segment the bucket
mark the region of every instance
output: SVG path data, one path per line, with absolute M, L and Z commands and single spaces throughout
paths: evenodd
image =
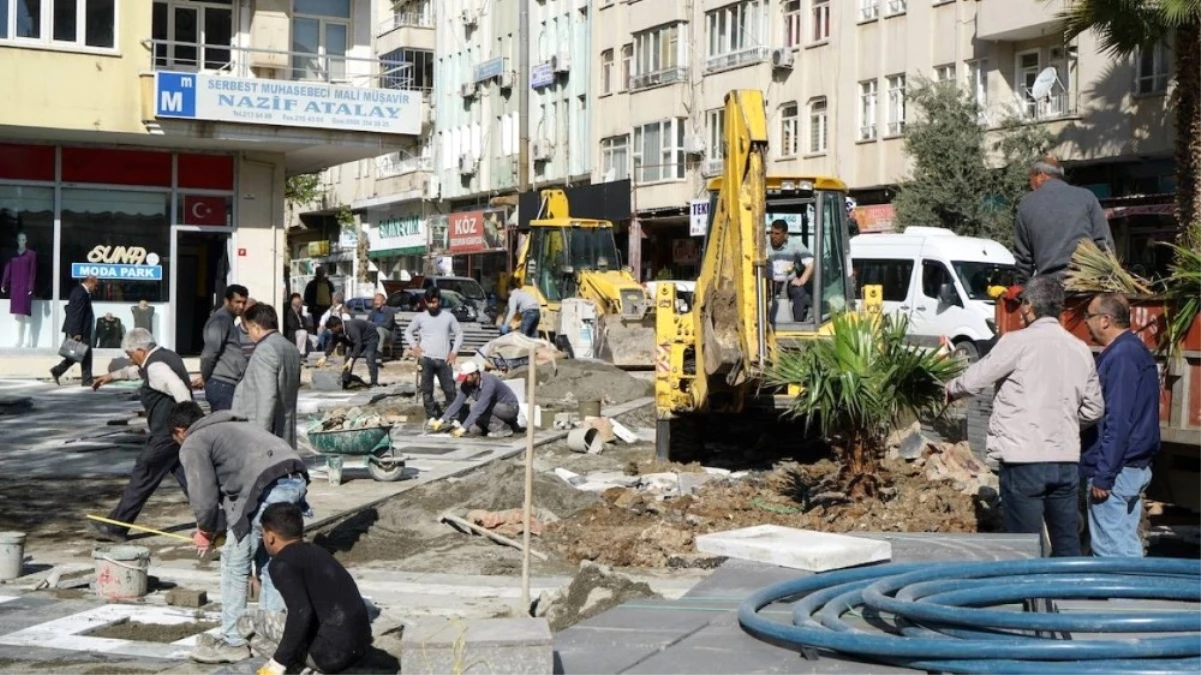
M 24 552 L 25 533 L 8 531 L 10 532 L 0 532 L 0 580 L 12 580 L 21 576 Z
M 603 450 L 604 446 L 604 442 L 598 430 L 594 428 L 577 428 L 570 431 L 567 438 L 567 444 L 570 450 L 578 453 L 597 454 Z
M 93 558 L 95 562 L 96 576 L 95 588 L 98 598 L 108 601 L 136 599 L 146 596 L 148 589 L 148 570 L 150 559 L 150 549 L 141 546 L 120 545 L 93 550 Z
M 597 400 L 582 400 L 578 402 L 578 413 L 581 420 L 588 417 L 601 417 L 601 401 Z

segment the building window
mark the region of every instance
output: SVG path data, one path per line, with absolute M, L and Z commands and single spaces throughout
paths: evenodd
M 826 97 L 820 97 L 812 100 L 809 104 L 809 154 L 821 154 L 826 152 L 828 148 L 828 105 Z
M 874 140 L 877 136 L 877 95 L 878 85 L 876 80 L 867 80 L 859 83 L 860 97 L 860 119 L 859 140 Z
M 956 78 L 956 67 L 954 63 L 937 66 L 934 68 L 935 80 L 938 82 L 954 82 Z
M 888 111 L 888 118 L 887 135 L 896 136 L 904 133 L 905 117 L 905 88 L 906 78 L 904 74 L 887 77 Z
M 781 108 L 781 144 L 780 157 L 793 157 L 798 154 L 799 140 L 798 136 L 799 116 L 798 105 L 794 102 L 785 104 Z
M 684 53 L 685 45 L 680 35 L 685 24 L 676 23 L 662 26 L 635 34 L 635 77 L 676 68 L 685 63 Z
M 1140 50 L 1135 56 L 1136 70 L 1135 93 L 1142 95 L 1161 93 L 1166 91 L 1169 79 L 1171 59 L 1168 47 L 1162 42 L 1147 50 Z
M 1037 109 L 1037 102 L 1033 95 L 1033 86 L 1041 70 L 1041 53 L 1039 49 L 1018 53 L 1015 58 L 1015 81 L 1019 101 L 1025 116 L 1033 116 Z
M 312 79 L 335 82 L 346 80 L 346 57 L 350 32 L 351 0 L 293 0 L 292 37 L 292 51 L 296 53 L 292 58 L 293 79 Z
M 201 4 L 179 0 L 155 0 L 152 10 L 152 32 L 156 68 L 161 68 L 190 71 L 202 70 L 219 70 L 227 67 L 231 60 L 231 47 L 233 35 L 233 9 L 231 0 Z
M 0 0 L 0 40 L 10 39 L 66 46 L 114 49 L 116 44 L 117 0 Z
M 603 96 L 612 93 L 613 89 L 614 61 L 614 51 L 611 49 L 602 50 L 601 57 L 601 92 Z
M 656 122 L 635 128 L 634 135 L 634 171 L 637 182 L 646 183 L 685 179 L 685 158 L 684 145 L 685 119 L 673 119 Z
M 745 0 L 707 13 L 708 54 L 709 58 L 736 53 L 762 46 L 763 29 L 766 19 L 763 2 L 759 0 Z
M 887 3 L 887 11 L 886 16 L 893 16 L 905 13 L 907 8 L 906 0 L 885 0 Z
M 706 146 L 705 151 L 706 167 L 706 173 L 720 173 L 722 161 L 724 157 L 723 145 L 725 124 L 725 107 L 710 110 L 706 112 Z
M 859 21 L 870 21 L 878 18 L 879 14 L 879 4 L 880 0 L 859 0 Z
M 380 59 L 383 71 L 381 78 L 381 87 L 391 89 L 408 89 L 426 92 L 433 90 L 434 82 L 435 57 L 433 52 L 419 49 L 402 48 L 383 54 Z
M 829 0 L 811 0 L 811 14 L 812 28 L 811 37 L 813 43 L 820 43 L 829 40 L 830 32 L 830 4 Z
M 988 104 L 988 72 L 986 60 L 975 60 L 968 63 L 969 90 L 978 108 L 982 119 Z
M 784 5 L 784 46 L 790 48 L 795 48 L 800 46 L 803 40 L 803 18 L 801 10 L 801 0 L 785 0 Z
M 621 49 L 621 69 L 619 86 L 621 91 L 627 91 L 631 86 L 631 81 L 633 70 L 633 52 L 634 48 L 633 44 L 624 44 Z
M 630 174 L 629 139 L 628 134 L 601 139 L 601 148 L 603 180 L 608 181 L 624 180 L 628 179 Z

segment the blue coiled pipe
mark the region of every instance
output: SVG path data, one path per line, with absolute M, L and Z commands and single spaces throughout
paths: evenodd
M 989 607 L 1031 598 L 1138 598 L 1201 602 L 1201 561 L 1153 558 L 1055 558 L 993 562 L 888 564 L 803 577 L 764 588 L 745 600 L 738 611 L 743 630 L 760 639 L 792 649 L 819 648 L 921 670 L 961 673 L 1033 674 L 1122 673 L 1172 673 L 1201 671 L 1201 611 L 1197 608 L 1155 612 L 1109 611 L 1068 614 L 1020 612 Z M 775 621 L 758 614 L 761 608 L 784 601 L 794 601 L 792 624 Z M 1080 633 L 1157 633 L 1153 638 L 1056 639 L 1055 634 Z M 886 630 L 868 632 L 851 626 L 840 618 L 848 612 L 858 612 Z M 1042 637 L 1021 631 L 1047 631 L 1053 636 Z

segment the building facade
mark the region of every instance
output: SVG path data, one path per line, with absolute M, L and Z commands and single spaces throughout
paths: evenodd
M 8 102 L 0 111 L 0 266 L 10 271 L 0 297 L 0 360 L 7 375 L 42 375 L 56 359 L 67 297 L 81 278 L 94 273 L 103 282 L 94 302 L 95 314 L 122 332 L 144 325 L 164 344 L 187 354 L 199 353 L 201 327 L 228 283 L 245 284 L 256 299 L 279 306 L 286 290 L 285 183 L 288 177 L 414 145 L 422 114 L 420 96 L 380 86 L 384 74 L 371 51 L 371 0 L 78 0 L 65 12 L 62 3 L 0 2 L 0 88 Z M 96 345 L 99 357 L 120 355 L 119 339 Z

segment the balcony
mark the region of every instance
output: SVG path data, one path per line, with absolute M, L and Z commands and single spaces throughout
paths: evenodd
M 432 171 L 434 167 L 433 157 L 426 152 L 419 152 L 415 154 L 399 151 L 381 156 L 376 159 L 377 179 L 384 179 L 414 173 L 419 171 L 426 172 Z
M 431 29 L 435 28 L 435 23 L 433 15 L 428 13 L 414 12 L 398 12 L 378 24 L 377 31 L 377 37 L 385 35 L 394 30 L 404 27 L 423 28 L 427 28 Z
M 394 14 L 377 25 L 377 52 L 382 54 L 401 48 L 409 48 L 433 51 L 435 47 L 435 21 L 432 13 L 410 12 L 403 12 Z
M 987 127 L 997 127 L 1011 120 L 1019 120 L 1029 122 L 1049 122 L 1077 117 L 1077 95 L 1065 91 L 1051 94 L 1039 100 L 1035 100 L 1028 90 L 1024 88 L 1022 92 L 1016 95 L 1014 103 L 993 105 L 981 112 L 980 119 L 981 124 Z
M 648 89 L 659 86 L 683 82 L 687 81 L 689 70 L 685 67 L 675 67 L 657 71 L 635 75 L 632 79 L 631 91 L 636 91 Z
M 757 46 L 745 48 L 735 51 L 708 57 L 705 66 L 705 72 L 709 74 L 737 68 L 748 64 L 764 62 L 770 59 L 772 50 L 768 47 Z
M 1031 40 L 1061 32 L 1063 23 L 1059 16 L 1068 6 L 1067 0 L 982 0 L 977 7 L 977 38 L 981 40 L 1011 42 Z

